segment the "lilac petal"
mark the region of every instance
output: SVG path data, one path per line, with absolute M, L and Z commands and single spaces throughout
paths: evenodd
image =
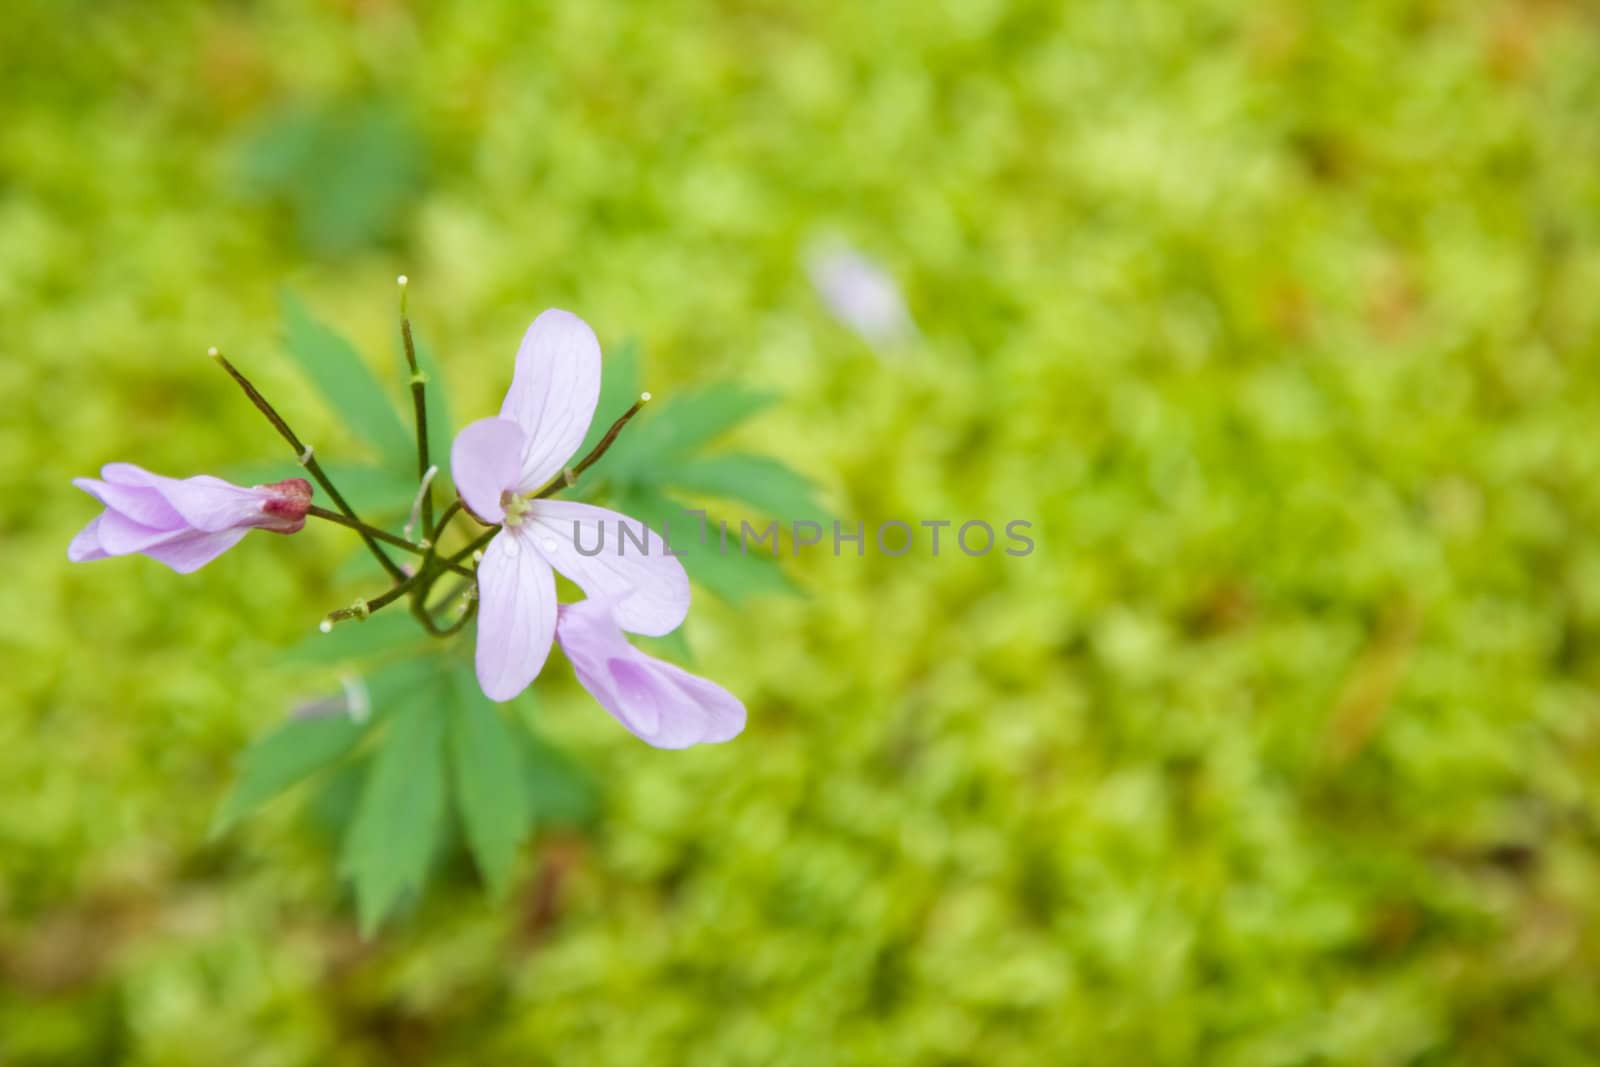
M 180 525 L 175 528 L 150 527 L 139 523 L 116 511 L 108 510 L 100 516 L 97 533 L 101 548 L 111 555 L 123 555 L 143 552 L 154 546 L 192 532 L 187 527 Z
M 105 481 L 118 485 L 137 487 L 151 487 L 163 480 L 163 477 L 132 464 L 124 463 L 111 463 L 102 467 L 101 476 Z
M 191 531 L 142 550 L 144 554 L 165 564 L 180 574 L 190 573 L 215 559 L 238 543 L 248 532 L 248 528 L 236 527 L 216 532 Z
M 108 508 L 144 526 L 162 529 L 178 529 L 184 526 L 183 519 L 155 488 L 146 486 L 135 486 L 87 478 L 73 479 L 74 485 L 94 497 Z
M 501 408 L 500 417 L 516 422 L 527 435 L 520 458 L 519 488 L 526 493 L 539 489 L 559 472 L 585 438 L 598 400 L 601 374 L 601 350 L 591 327 L 572 313 L 552 308 L 539 315 L 526 332 L 517 355 L 513 381 Z
M 162 478 L 153 486 L 191 528 L 208 533 L 214 533 L 233 528 L 260 525 L 267 521 L 264 506 L 270 494 L 262 490 L 242 487 L 212 476 L 203 475 L 181 480 Z
M 82 562 L 108 558 L 109 554 L 101 547 L 98 535 L 98 527 L 102 518 L 97 515 L 86 527 L 75 536 L 68 548 L 68 559 L 73 562 Z
M 590 600 L 560 607 L 557 635 L 581 683 L 607 711 L 639 738 L 656 747 L 674 749 L 729 740 L 743 730 L 747 714 L 741 702 L 723 688 L 637 650 L 627 642 L 604 602 Z
M 231 527 L 260 525 L 264 523 L 263 506 L 270 494 L 262 490 L 242 487 L 206 474 L 181 480 L 158 475 L 131 464 L 107 464 L 102 470 L 103 481 L 76 479 L 74 484 L 95 496 L 111 509 L 144 526 L 173 530 L 186 527 L 206 532 L 217 532 Z
M 612 601 L 615 620 L 625 630 L 654 637 L 669 633 L 685 620 L 691 599 L 687 575 L 678 559 L 667 554 L 665 541 L 640 521 L 601 507 L 562 500 L 537 500 L 524 521 L 542 555 L 564 575 L 579 585 L 590 598 Z
M 492 700 L 507 701 L 521 693 L 540 673 L 553 640 L 556 618 L 555 576 L 548 563 L 513 531 L 504 530 L 491 541 L 477 570 L 479 601 L 476 671 L 483 693 Z
M 490 523 L 501 523 L 505 517 L 501 503 L 502 492 L 517 487 L 521 469 L 521 453 L 528 437 L 518 424 L 506 418 L 486 418 L 472 423 L 459 432 L 454 441 L 451 454 L 451 473 L 459 493 L 470 510 L 481 519 Z
M 189 573 L 214 559 L 244 537 L 249 528 L 242 527 L 211 533 L 184 528 L 165 530 L 142 526 L 111 510 L 99 517 L 95 532 L 102 551 L 109 555 L 145 554 L 166 564 L 180 573 Z

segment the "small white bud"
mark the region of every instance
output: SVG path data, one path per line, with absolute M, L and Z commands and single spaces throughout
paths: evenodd
M 403 287 L 408 285 L 408 277 L 402 274 L 397 277 L 397 284 Z
M 333 621 L 325 619 L 320 622 L 319 627 L 320 632 L 327 634 L 333 630 Z
M 641 402 L 649 402 L 652 398 L 652 394 L 647 391 L 641 393 L 640 398 Z

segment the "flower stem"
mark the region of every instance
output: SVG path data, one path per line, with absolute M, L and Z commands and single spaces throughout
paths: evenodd
M 427 555 L 427 549 L 383 530 L 352 519 L 338 512 L 312 505 L 307 508 L 307 514 L 366 534 L 380 541 L 416 555 Z M 471 572 L 457 565 L 445 563 L 460 575 L 471 576 Z
M 431 540 L 436 536 L 432 512 L 432 489 L 428 474 L 432 465 L 430 461 L 425 388 L 426 379 L 419 367 L 410 323 L 407 312 L 408 278 L 402 274 L 398 279 L 400 290 L 400 325 L 404 351 L 410 375 L 410 388 L 413 402 L 421 508 L 421 527 L 424 536 Z
M 250 400 L 294 450 L 300 463 L 325 491 L 341 513 L 352 522 L 370 551 L 389 574 L 398 581 L 405 578 L 404 573 L 367 531 L 372 529 L 362 522 L 322 469 L 311 448 L 304 444 L 273 407 L 244 375 L 235 368 L 215 347 L 208 353 L 236 382 Z
M 474 581 L 477 573 L 460 565 L 500 531 L 496 526 L 450 557 L 440 557 L 436 539 L 428 544 L 414 574 L 404 577 L 388 590 L 370 600 L 358 601 L 356 605 L 328 613 L 325 621 L 330 624 L 352 618 L 363 619 L 389 605 L 408 593 L 412 595 L 413 612 L 434 636 L 449 636 L 463 627 L 476 611 L 475 603 L 463 619 L 442 628 L 426 613 L 425 602 L 434 583 L 444 570 L 458 574 L 468 581 Z M 457 499 L 441 515 L 436 532 L 441 534 L 445 527 L 463 508 Z M 409 550 L 418 550 L 420 546 L 408 545 Z
M 615 421 L 595 447 L 574 467 L 562 472 L 560 476 L 535 494 L 532 499 L 545 499 L 573 485 L 581 474 L 601 458 L 610 448 L 624 427 L 645 405 L 651 398 L 647 391 L 624 414 Z

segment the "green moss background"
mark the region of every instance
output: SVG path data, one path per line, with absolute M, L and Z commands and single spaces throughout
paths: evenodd
M 1584 2 L 657 4 L 87 3 L 23 0 L 0 19 L 0 1045 L 2 1064 L 1584 1064 L 1600 1058 L 1600 15 Z M 460 422 L 495 409 L 522 329 L 547 305 L 580 312 L 609 348 L 638 337 L 655 393 L 728 379 L 785 396 L 740 439 L 813 477 L 846 519 L 1031 519 L 1033 556 L 802 557 L 791 571 L 805 598 L 698 599 L 688 627 L 697 667 L 747 700 L 750 728 L 733 744 L 670 754 L 634 741 L 554 668 L 525 712 L 604 788 L 594 823 L 542 833 L 500 905 L 450 862 L 423 903 L 363 943 L 327 841 L 289 797 L 218 842 L 206 836 L 239 750 L 328 680 L 275 669 L 274 655 L 355 594 L 340 530 L 259 536 L 187 579 L 143 558 L 68 567 L 64 547 L 95 509 L 68 481 L 116 458 L 183 475 L 278 455 L 276 441 L 203 356 L 216 343 L 256 377 L 325 456 L 351 443 L 281 356 L 277 296 L 287 286 L 358 341 L 393 384 L 393 276 L 412 276 L 412 314 L 443 362 Z M 830 319 L 802 269 L 806 247 L 830 233 L 882 260 L 902 283 L 921 337 L 879 354 Z

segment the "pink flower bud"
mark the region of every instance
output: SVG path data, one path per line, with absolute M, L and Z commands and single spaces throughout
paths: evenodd
M 304 519 L 312 501 L 312 485 L 305 478 L 291 478 L 278 482 L 255 487 L 255 491 L 264 491 L 271 494 L 262 505 L 263 511 L 277 520 L 269 524 L 263 524 L 262 528 L 282 533 L 295 533 L 304 526 Z
M 109 464 L 101 470 L 102 479 L 76 478 L 74 484 L 99 500 L 106 508 L 70 544 L 67 557 L 74 562 L 138 553 L 152 557 L 183 574 L 200 568 L 240 541 L 250 529 L 259 528 L 290 534 L 302 528 L 311 501 L 312 487 L 304 479 L 294 478 L 264 486 L 243 487 L 206 475 L 180 480 L 157 475 L 130 464 Z

